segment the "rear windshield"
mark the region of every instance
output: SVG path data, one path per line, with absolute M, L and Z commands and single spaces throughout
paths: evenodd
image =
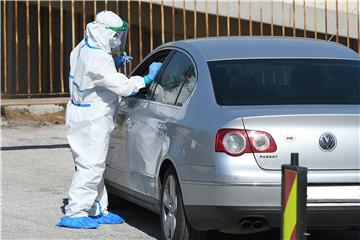
M 360 61 L 342 60 L 306 59 L 263 59 L 261 60 L 233 60 L 213 61 L 208 63 L 212 79 L 216 100 L 219 105 L 274 105 L 297 104 L 360 104 Z

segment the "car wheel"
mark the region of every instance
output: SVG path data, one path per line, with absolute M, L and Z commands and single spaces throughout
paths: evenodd
M 174 168 L 169 168 L 165 174 L 163 184 L 161 190 L 161 238 L 165 240 L 190 240 L 194 239 L 199 240 L 204 239 L 205 235 L 205 232 L 195 230 L 191 226 L 186 219 L 183 203 L 182 197 L 179 184 L 176 173 Z

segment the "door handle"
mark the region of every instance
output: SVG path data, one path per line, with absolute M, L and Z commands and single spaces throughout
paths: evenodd
M 128 126 L 128 128 L 130 128 L 135 124 L 135 120 L 129 117 L 128 119 L 127 117 L 126 123 Z
M 165 123 L 158 123 L 158 127 L 159 131 L 164 132 L 167 130 L 167 127 Z

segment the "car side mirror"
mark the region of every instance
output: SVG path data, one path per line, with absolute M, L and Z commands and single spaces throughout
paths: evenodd
M 140 89 L 139 91 L 135 96 L 136 98 L 141 99 L 146 99 L 146 98 L 150 92 L 150 90 L 149 86 L 147 86 L 145 87 Z
M 133 108 L 138 102 L 138 98 L 135 96 L 130 96 L 132 97 L 128 97 L 127 96 L 126 101 L 127 108 Z

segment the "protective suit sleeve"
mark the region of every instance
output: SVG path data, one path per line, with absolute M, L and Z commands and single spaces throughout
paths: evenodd
M 70 76 L 74 76 L 74 75 L 76 68 L 76 63 L 77 57 L 79 54 L 80 49 L 80 45 L 83 43 L 81 42 L 71 51 L 70 56 L 70 65 L 69 82 L 69 86 L 70 96 L 72 96 L 72 88 L 74 78 Z
M 130 78 L 123 74 L 117 72 L 114 63 L 114 61 L 111 56 L 107 54 L 106 55 L 100 54 L 98 61 L 94 62 L 91 67 L 89 65 L 89 70 L 88 72 L 89 76 L 93 79 L 95 86 L 102 87 L 107 89 L 115 93 L 120 96 L 128 96 L 132 94 L 137 93 L 141 88 L 145 87 L 144 77 L 138 76 L 134 76 Z

